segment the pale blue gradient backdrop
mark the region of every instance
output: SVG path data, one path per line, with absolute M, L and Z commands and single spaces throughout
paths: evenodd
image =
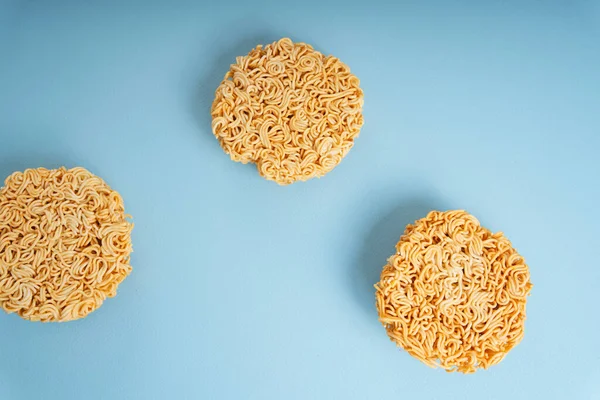
M 600 399 L 599 297 L 600 107 L 600 7 L 594 1 L 472 1 L 406 2 L 248 1 L 177 2 L 139 1 L 0 1 L 0 176 L 29 167 L 86 166 L 120 192 L 135 221 L 133 273 L 119 288 L 118 296 L 84 320 L 63 324 L 34 324 L 0 312 L 0 399 L 408 399 Z M 529 301 L 525 340 L 498 366 L 468 377 L 430 369 L 393 346 L 376 317 L 373 285 L 406 224 L 434 209 L 464 208 L 476 215 L 487 228 L 504 231 L 529 263 L 534 287 Z M 231 162 L 211 135 L 209 113 L 213 93 L 229 64 L 256 45 L 285 36 L 312 44 L 319 50 L 339 56 L 360 79 L 365 93 L 365 126 L 351 153 L 334 172 L 321 179 L 282 188 L 259 177 L 254 168 Z

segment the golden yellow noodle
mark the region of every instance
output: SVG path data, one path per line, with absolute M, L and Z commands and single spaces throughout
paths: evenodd
M 424 218 L 407 227 L 396 247 L 397 253 L 391 257 L 382 272 L 380 282 L 375 285 L 379 318 L 392 341 L 429 366 L 467 373 L 475 372 L 477 368 L 487 368 L 501 361 L 510 350 L 522 340 L 524 333 L 526 299 L 532 287 L 528 267 L 506 237 L 500 232 L 495 234 L 482 227 L 475 217 L 463 211 L 431 212 Z
M 122 198 L 101 179 L 82 168 L 67 169 L 63 167 L 55 170 L 40 168 L 14 173 L 6 179 L 5 186 L 0 191 L 0 306 L 8 313 L 15 312 L 23 318 L 33 321 L 68 321 L 84 317 L 99 307 L 107 297 L 115 297 L 117 288 L 130 272 L 129 257 L 132 250 L 130 235 L 133 225 L 126 218 Z
M 289 39 L 285 38 L 269 45 L 256 47 L 246 56 L 238 57 L 216 91 L 211 111 L 213 133 L 232 160 L 244 163 L 255 163 L 261 175 L 282 185 L 322 176 L 333 169 L 349 151 L 363 124 L 362 108 L 363 104 L 363 93 L 359 86 L 359 79 L 351 73 L 349 68 L 333 56 L 324 56 L 305 43 L 294 43 Z

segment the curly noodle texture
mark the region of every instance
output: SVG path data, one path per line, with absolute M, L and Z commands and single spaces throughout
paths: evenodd
M 0 191 L 0 306 L 8 313 L 15 312 L 23 318 L 32 321 L 68 321 L 82 318 L 99 307 L 107 297 L 115 297 L 117 288 L 130 272 L 129 257 L 132 250 L 130 234 L 134 225 L 126 220 L 122 198 L 101 179 L 82 168 L 67 169 L 63 167 L 57 170 L 33 169 L 14 173 L 6 179 L 5 186 Z
M 380 282 L 376 284 L 376 302 L 380 320 L 385 327 L 391 340 L 415 357 L 431 367 L 441 367 L 451 372 L 473 373 L 478 368 L 487 368 L 501 361 L 510 350 L 521 341 L 524 335 L 526 299 L 532 287 L 528 268 L 524 261 L 501 232 L 495 234 L 482 227 L 475 217 L 463 211 L 433 212 L 407 227 L 396 247 L 397 253 L 391 257 L 382 272 Z
M 281 185 L 323 176 L 334 168 L 350 150 L 363 124 L 362 108 L 363 104 L 363 93 L 359 86 L 359 79 L 351 73 L 349 68 L 333 56 L 324 56 L 305 43 L 294 43 L 289 39 L 285 38 L 269 45 L 256 47 L 246 56 L 238 57 L 217 90 L 211 111 L 213 132 L 224 150 L 235 161 L 256 164 L 260 175 Z

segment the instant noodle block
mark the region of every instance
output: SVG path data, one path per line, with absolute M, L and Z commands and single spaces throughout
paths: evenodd
M 381 274 L 381 279 L 376 285 L 376 303 L 380 319 L 392 341 L 429 366 L 467 373 L 499 363 L 523 338 L 526 315 L 526 301 L 532 287 L 528 266 L 522 256 L 512 247 L 511 243 L 501 232 L 493 233 L 481 226 L 476 218 L 463 210 L 446 212 L 432 211 L 424 218 L 407 227 L 396 247 L 397 253 L 390 257 Z
M 309 44 L 295 43 L 285 38 L 265 46 L 259 45 L 247 55 L 238 57 L 216 91 L 211 111 L 213 132 L 224 150 L 235 161 L 245 163 L 255 163 L 260 175 L 281 185 L 323 176 L 337 166 L 353 146 L 363 124 L 363 93 L 359 86 L 359 80 L 344 63 L 332 56 L 326 56 L 314 50 Z
M 41 168 L 12 173 L 6 180 L 4 187 L 0 189 L 0 305 L 7 313 L 16 313 L 23 318 L 32 321 L 67 321 L 83 318 L 102 305 L 105 299 L 116 295 L 117 287 L 131 272 L 129 260 L 132 249 L 130 236 L 133 226 L 124 212 L 123 200 L 120 195 L 109 187 L 103 180 L 82 168 L 67 169 L 63 167 L 55 170 Z

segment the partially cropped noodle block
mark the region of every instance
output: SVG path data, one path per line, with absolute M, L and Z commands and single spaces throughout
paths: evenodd
M 324 56 L 305 43 L 295 43 L 286 38 L 265 46 L 258 46 L 247 55 L 238 57 L 217 89 L 211 111 L 213 133 L 232 160 L 244 163 L 255 163 L 261 175 L 282 185 L 322 176 L 333 169 L 350 150 L 363 124 L 362 108 L 363 104 L 363 93 L 359 86 L 359 80 L 346 65 L 333 56 Z
M 407 227 L 396 248 L 398 252 L 390 258 L 382 273 L 380 282 L 376 284 L 376 302 L 380 320 L 385 327 L 390 338 L 409 353 L 429 366 L 467 373 L 475 372 L 479 368 L 487 368 L 501 361 L 510 350 L 523 339 L 526 314 L 526 299 L 532 287 L 528 267 L 509 241 L 501 232 L 493 233 L 481 226 L 475 217 L 463 211 L 433 212 Z
M 117 287 L 131 271 L 129 260 L 132 249 L 130 236 L 133 226 L 125 213 L 122 198 L 101 179 L 82 168 L 67 169 L 63 167 L 55 170 L 40 168 L 14 173 L 6 179 L 5 185 L 0 191 L 0 305 L 7 313 L 16 313 L 25 319 L 33 321 L 69 321 L 84 317 L 99 307 L 107 297 L 115 297 Z

